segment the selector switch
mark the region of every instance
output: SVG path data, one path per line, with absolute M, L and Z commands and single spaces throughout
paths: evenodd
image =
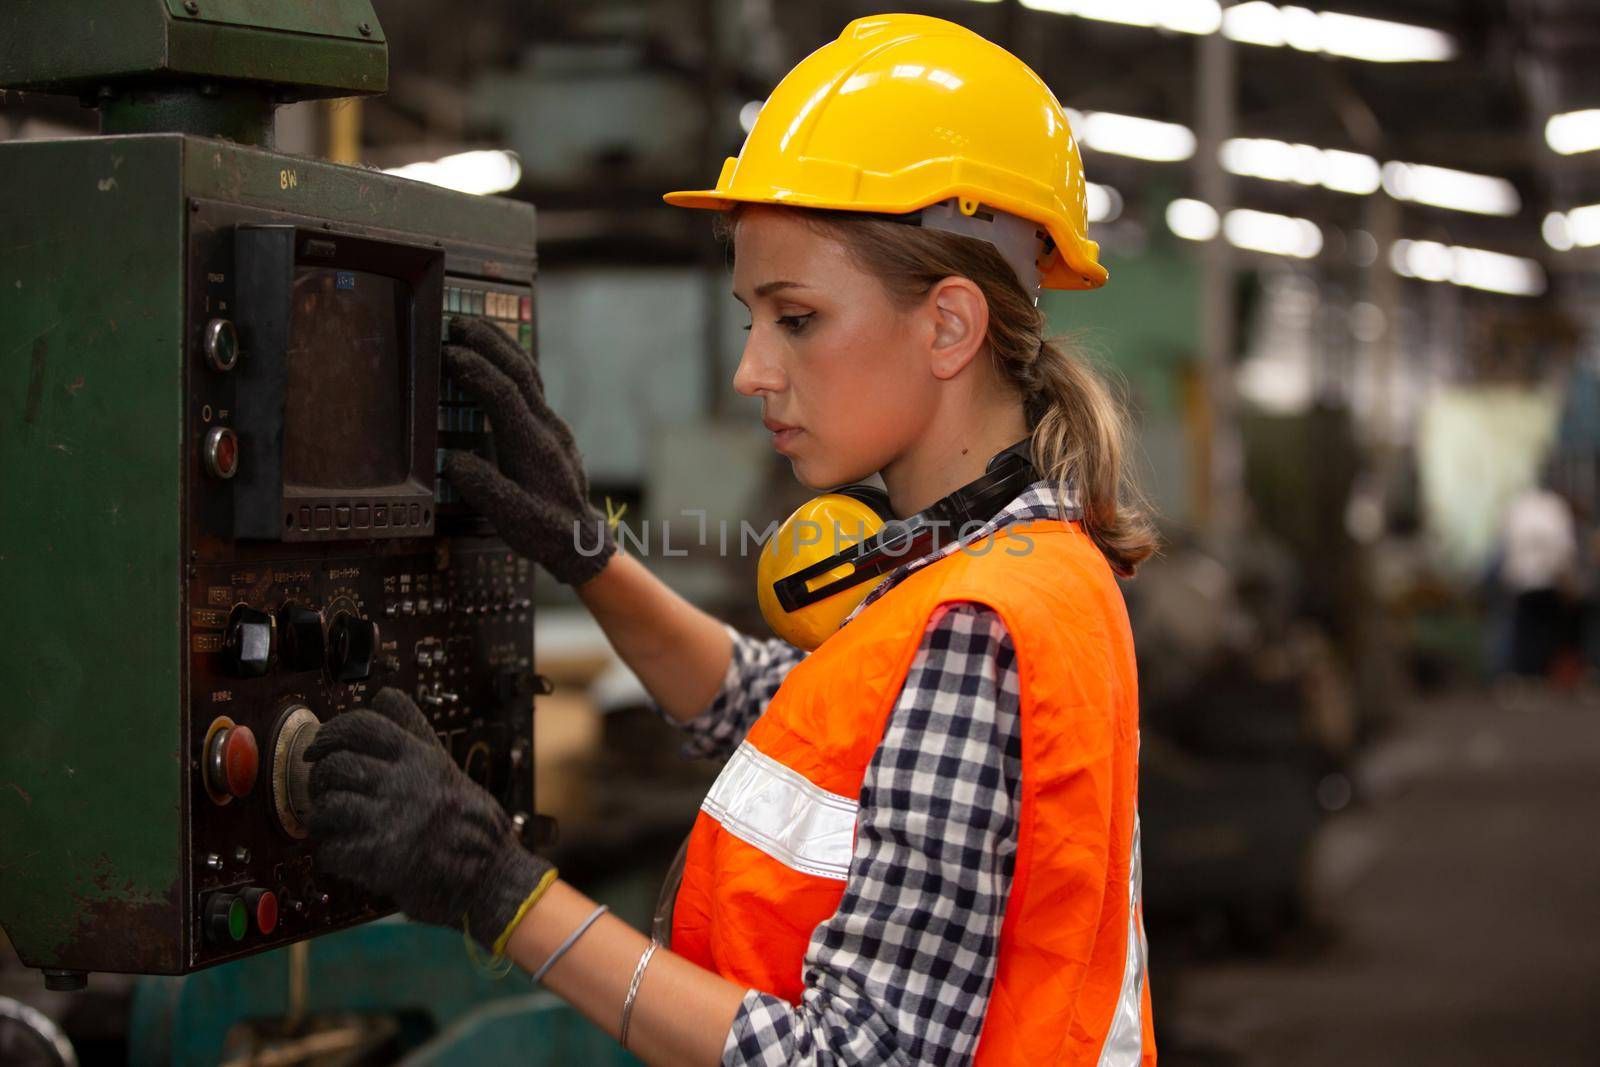
M 241 677 L 258 677 L 266 675 L 271 665 L 277 620 L 270 614 L 241 604 L 233 609 L 228 622 L 222 651 L 225 665 L 229 673 Z
M 328 629 L 328 658 L 330 673 L 339 682 L 354 682 L 366 679 L 370 674 L 379 643 L 379 633 L 377 623 L 344 611 L 335 616 Z
M 293 671 L 321 670 L 325 660 L 326 650 L 322 616 L 319 612 L 293 602 L 284 605 L 278 614 L 280 654 L 280 662 L 285 669 Z

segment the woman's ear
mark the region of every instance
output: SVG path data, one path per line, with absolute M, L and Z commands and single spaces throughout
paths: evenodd
M 944 380 L 952 378 L 968 365 L 982 347 L 987 337 L 988 317 L 987 300 L 976 283 L 963 276 L 949 276 L 934 284 L 927 296 L 924 307 L 933 324 L 930 367 L 935 377 Z

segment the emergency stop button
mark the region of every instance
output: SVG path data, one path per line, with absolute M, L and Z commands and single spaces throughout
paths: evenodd
M 214 721 L 209 731 L 206 743 L 204 772 L 207 786 L 214 800 L 224 804 L 234 798 L 248 795 L 253 789 L 259 771 L 259 749 L 252 731 L 246 726 L 235 724 L 224 717 Z

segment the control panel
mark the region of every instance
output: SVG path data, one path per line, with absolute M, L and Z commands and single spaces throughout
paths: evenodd
M 453 315 L 485 317 L 531 351 L 533 342 L 532 268 L 373 230 L 332 226 L 228 204 L 200 203 L 191 214 L 191 421 L 194 449 L 186 623 L 188 656 L 187 931 L 189 966 L 202 966 L 381 915 L 390 905 L 317 871 L 308 833 L 311 803 L 304 752 L 328 719 L 369 703 L 380 687 L 396 686 L 416 700 L 457 765 L 499 799 L 530 848 L 554 832 L 533 810 L 532 698 L 541 681 L 532 673 L 533 573 L 455 493 L 442 471 L 448 449 L 493 454 L 484 413 L 442 372 L 439 352 Z M 264 482 L 272 516 L 282 513 L 281 538 L 241 519 Z M 287 307 L 257 306 L 275 278 L 287 294 Z M 262 389 L 282 402 L 263 417 L 250 412 Z
M 242 950 L 369 918 L 386 905 L 317 874 L 305 842 L 310 806 L 303 753 L 322 721 L 369 702 L 379 687 L 396 686 L 413 697 L 456 762 L 526 824 L 533 811 L 529 703 L 536 682 L 531 663 L 532 577 L 529 565 L 489 538 L 463 538 L 433 552 L 356 559 L 263 561 L 255 564 L 220 563 L 198 566 L 191 581 L 189 628 L 192 657 L 189 832 L 196 963 L 214 962 Z

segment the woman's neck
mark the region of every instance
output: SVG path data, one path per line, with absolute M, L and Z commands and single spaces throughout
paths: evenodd
M 904 518 L 925 509 L 945 496 L 980 477 L 991 459 L 998 453 L 1026 436 L 1028 431 L 1020 402 L 1013 402 L 974 418 L 969 411 L 959 425 L 944 427 L 937 418 L 913 446 L 881 471 L 895 517 Z

